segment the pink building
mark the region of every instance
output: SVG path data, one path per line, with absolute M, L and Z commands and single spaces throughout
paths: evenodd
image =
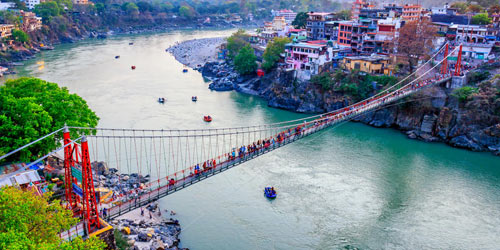
M 286 68 L 289 70 L 296 70 L 298 79 L 299 78 L 307 80 L 313 75 L 315 75 L 323 71 L 323 68 L 327 63 L 332 62 L 333 54 L 333 49 L 327 45 L 327 40 L 318 40 L 317 41 L 313 41 L 294 43 L 290 43 L 285 46 L 285 51 L 286 53 L 285 58 Z

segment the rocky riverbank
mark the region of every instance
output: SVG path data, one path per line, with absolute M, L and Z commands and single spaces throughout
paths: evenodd
M 179 248 L 181 228 L 179 221 L 174 218 L 176 212 L 161 209 L 156 202 L 139 209 L 134 210 L 115 219 L 110 222 L 114 228 L 121 231 L 130 249 L 139 250 L 161 249 L 180 250 L 185 248 Z M 150 177 L 135 173 L 128 174 L 120 173 L 116 168 L 109 168 L 105 162 L 93 162 L 91 167 L 95 170 L 94 185 L 103 195 L 101 202 L 101 208 L 107 208 L 111 207 L 113 203 L 122 202 L 137 197 L 146 192 Z M 167 215 L 170 218 L 166 219 Z
M 163 216 L 167 215 L 174 216 L 173 211 L 163 211 L 163 214 L 157 204 L 151 204 L 145 208 L 137 209 L 119 217 L 111 222 L 114 228 L 121 231 L 125 241 L 130 248 L 136 250 L 164 249 L 173 250 L 187 250 L 187 248 L 179 248 L 180 241 L 179 236 L 181 232 L 181 228 L 178 221 L 172 217 L 166 220 Z
M 210 61 L 217 61 L 218 47 L 226 40 L 222 36 L 217 38 L 210 38 L 198 39 L 190 40 L 175 44 L 167 49 L 167 52 L 171 53 L 178 61 L 187 66 L 193 68 L 198 68 Z
M 475 151 L 489 151 L 500 156 L 500 99 L 498 94 L 500 90 L 500 79 L 494 76 L 500 73 L 500 66 L 496 63 L 471 72 L 470 75 L 487 73 L 491 77 L 478 81 L 470 80 L 470 86 L 478 91 L 469 97 L 465 102 L 459 100 L 452 89 L 448 89 L 443 86 L 435 86 L 426 89 L 413 96 L 409 97 L 400 104 L 390 104 L 386 108 L 368 113 L 353 120 L 377 127 L 388 127 L 397 129 L 407 134 L 408 138 L 421 140 L 429 142 L 442 142 L 452 146 Z M 308 81 L 300 82 L 293 77 L 293 73 L 277 69 L 268 73 L 263 78 L 242 76 L 236 73 L 231 65 L 225 62 L 209 62 L 199 69 L 203 76 L 211 80 L 210 89 L 217 91 L 229 91 L 234 90 L 248 94 L 259 96 L 268 101 L 268 106 L 303 113 L 322 113 L 332 111 L 346 106 L 353 102 L 353 98 L 341 92 L 330 90 L 325 91 L 319 86 Z

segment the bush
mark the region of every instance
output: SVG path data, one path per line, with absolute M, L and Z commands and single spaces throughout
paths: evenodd
M 456 97 L 461 102 L 466 102 L 471 95 L 478 92 L 478 89 L 473 87 L 467 86 L 465 86 L 458 89 L 455 89 L 452 94 L 452 96 Z
M 53 191 L 54 186 L 55 184 L 54 183 L 50 183 L 51 184 L 48 184 L 47 188 L 49 189 L 47 190 Z
M 322 90 L 328 90 L 332 88 L 334 86 L 335 82 L 332 78 L 329 73 L 321 73 L 323 74 L 316 75 L 311 78 L 311 83 L 319 85 L 324 89 Z
M 490 74 L 488 71 L 475 71 L 471 73 L 470 78 L 470 83 L 477 83 L 485 80 L 489 78 Z
M 24 43 L 29 41 L 29 36 L 24 31 L 17 29 L 13 29 L 12 34 L 12 39 L 18 42 L 20 42 Z
M 121 232 L 117 229 L 115 229 L 114 232 L 115 239 L 117 248 L 120 250 L 127 250 L 129 246 L 128 246 L 126 238 L 123 236 L 122 232 Z

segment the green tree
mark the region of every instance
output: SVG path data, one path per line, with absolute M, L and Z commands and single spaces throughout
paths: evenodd
M 171 12 L 174 8 L 175 7 L 171 4 L 173 3 L 167 2 L 166 3 L 162 3 L 161 5 L 161 9 L 166 12 Z
M 51 17 L 57 16 L 60 15 L 61 11 L 57 3 L 53 1 L 47 1 L 49 2 L 44 2 L 39 4 L 35 6 L 34 12 L 39 16 L 43 18 L 41 19 L 46 23 L 50 21 Z
M 122 9 L 128 13 L 129 14 L 137 13 L 139 10 L 138 6 L 135 3 L 131 2 L 127 2 L 122 5 Z
M 296 16 L 292 23 L 292 24 L 295 28 L 302 29 L 306 27 L 306 26 L 308 15 L 306 12 L 299 12 Z
M 474 15 L 472 18 L 472 24 L 482 25 L 486 25 L 491 23 L 491 18 L 489 18 L 488 13 L 479 13 L 481 14 Z
M 256 61 L 257 57 L 255 55 L 253 48 L 248 44 L 242 48 L 241 49 L 238 54 L 235 58 L 234 60 L 234 64 L 236 69 L 240 74 L 245 75 L 255 73 L 257 66 Z
M 62 249 L 66 250 L 87 249 L 95 250 L 104 249 L 105 243 L 99 239 L 94 237 L 86 241 L 78 238 L 70 242 L 62 242 L 58 235 L 60 231 L 68 229 L 77 222 L 77 218 L 73 218 L 70 210 L 63 208 L 58 200 L 49 203 L 51 193 L 46 193 L 41 197 L 30 191 L 23 191 L 14 187 L 4 187 L 0 189 L 0 249 L 10 249 L 14 250 L 29 249 Z
M 337 13 L 337 17 L 342 20 L 350 20 L 352 16 L 352 14 L 351 10 L 342 10 Z
M 0 86 L 0 151 L 6 153 L 11 151 L 62 127 L 66 124 L 70 126 L 95 127 L 99 119 L 82 98 L 75 94 L 70 94 L 66 88 L 60 88 L 57 84 L 48 82 L 35 78 L 21 78 L 13 80 L 7 80 L 4 86 Z M 29 161 L 45 154 L 56 148 L 58 144 L 56 138 L 52 137 L 42 141 L 23 151 L 19 154 L 14 155 L 6 160 L 13 161 Z M 74 136 L 81 134 L 79 131 L 75 131 Z
M 290 38 L 285 37 L 281 38 L 277 37 L 267 44 L 266 48 L 263 55 L 263 61 L 264 59 L 262 66 L 266 71 L 269 70 L 274 67 L 279 60 L 281 55 L 279 54 L 284 53 L 286 44 L 291 42 Z
M 151 11 L 153 10 L 153 6 L 149 3 L 148 2 L 140 1 L 141 2 L 137 2 L 137 5 L 140 12 Z
M 24 43 L 29 41 L 29 36 L 24 31 L 17 29 L 13 29 L 12 34 L 12 39 L 18 42 L 20 42 Z
M 239 29 L 238 31 L 234 33 L 229 37 L 228 36 L 227 41 L 228 56 L 232 59 L 239 53 L 240 49 L 249 44 L 247 41 L 248 36 L 243 29 Z
M 195 13 L 194 9 L 190 6 L 189 6 L 184 5 L 179 8 L 179 15 L 187 19 L 193 19 L 195 17 Z

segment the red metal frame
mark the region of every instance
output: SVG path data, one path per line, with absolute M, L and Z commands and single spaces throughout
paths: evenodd
M 65 180 L 65 197 L 68 204 L 67 207 L 69 209 L 73 209 L 72 204 L 73 206 L 72 180 L 71 166 L 73 166 L 72 148 L 70 144 L 64 148 L 64 158 Z M 63 141 L 64 145 L 66 145 L 71 142 L 69 129 L 65 128 L 63 135 Z
M 89 153 L 88 144 L 86 137 L 83 137 L 81 142 L 82 160 L 82 175 L 83 203 L 84 220 L 89 234 L 95 231 L 100 228 L 99 217 L 99 213 L 97 205 L 95 192 L 94 188 L 92 171 Z
M 449 50 L 449 44 L 446 44 L 445 52 L 444 55 L 444 59 L 442 63 L 441 72 L 442 75 L 446 74 L 448 71 L 448 60 L 447 58 Z
M 456 76 L 460 76 L 461 74 L 461 68 L 462 64 L 461 66 L 462 56 L 462 45 L 460 45 L 458 54 L 457 58 L 457 62 L 455 66 L 455 70 L 454 75 Z

